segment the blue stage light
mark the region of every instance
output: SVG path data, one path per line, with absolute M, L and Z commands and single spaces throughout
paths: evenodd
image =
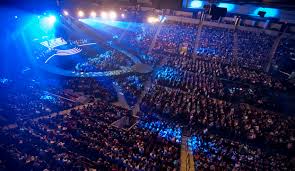
M 110 11 L 109 13 L 109 17 L 111 20 L 115 20 L 117 17 L 117 13 L 113 11 Z
M 17 16 L 13 17 L 16 19 L 19 17 Z
M 195 0 L 191 2 L 189 6 L 189 8 L 202 8 L 203 6 L 203 1 Z
M 54 29 L 55 24 L 57 20 L 57 17 L 54 15 L 48 15 L 50 16 L 42 17 L 40 19 L 40 24 L 41 28 L 45 31 L 49 31 L 53 29 Z
M 273 17 L 278 17 L 279 13 L 279 10 L 274 8 L 266 8 L 260 7 L 256 9 L 255 9 L 253 13 L 250 15 L 255 16 L 259 16 L 258 13 L 259 11 L 263 11 L 266 12 L 265 17 L 271 17 L 275 18 Z
M 108 15 L 106 12 L 102 11 L 101 14 L 101 18 L 103 19 L 107 19 Z
M 54 24 L 56 21 L 56 17 L 54 16 L 50 16 L 48 17 L 48 21 L 50 24 Z
M 226 3 L 220 3 L 219 2 L 218 7 L 227 8 L 227 11 L 230 12 L 234 10 L 235 9 L 235 5 L 234 4 Z

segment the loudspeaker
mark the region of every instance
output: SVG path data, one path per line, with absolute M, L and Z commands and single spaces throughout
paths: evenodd
M 227 13 L 227 8 L 224 8 L 213 6 L 211 8 L 211 13 L 209 13 L 213 16 L 212 17 L 211 19 L 213 20 L 217 20 L 221 17 L 225 17 Z
M 225 17 L 227 13 L 227 8 L 222 8 L 218 7 L 220 8 L 218 9 L 221 17 Z
M 266 13 L 265 11 L 259 11 L 258 14 L 260 17 L 264 17 Z

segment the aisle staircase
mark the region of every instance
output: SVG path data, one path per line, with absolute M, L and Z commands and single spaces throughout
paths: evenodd
M 117 41 L 119 42 L 117 43 L 121 43 L 121 41 L 124 37 L 126 33 L 127 32 L 128 32 L 130 27 L 132 23 L 133 22 L 129 22 L 127 28 L 123 30 L 125 31 L 122 33 Z
M 180 164 L 181 162 L 180 167 L 180 171 L 195 171 L 194 162 L 192 153 L 189 149 L 187 143 L 188 137 L 186 136 L 182 136 L 181 153 Z
M 154 36 L 151 44 L 149 48 L 148 53 L 149 55 L 151 53 L 154 47 L 158 36 L 162 28 L 164 23 L 160 22 L 156 32 Z
M 149 78 L 144 84 L 144 89 L 141 94 L 137 102 L 132 110 L 133 115 L 137 115 L 138 112 L 140 112 L 140 105 L 142 101 L 142 100 L 147 92 L 148 92 L 152 84 L 151 77 L 149 77 Z
M 193 52 L 193 57 L 195 57 L 196 53 L 195 54 L 195 50 L 199 48 L 200 39 L 203 25 L 202 22 L 198 25 L 197 36 L 195 42 L 195 44 Z
M 129 110 L 130 108 L 127 102 L 122 89 L 118 83 L 117 82 L 113 82 L 113 85 L 117 93 L 118 101 L 114 103 L 113 104 L 113 105 L 121 107 Z
M 235 30 L 233 37 L 234 38 L 233 43 L 233 65 L 237 65 L 238 61 L 238 36 L 236 31 Z
M 275 40 L 270 53 L 269 56 L 268 62 L 265 68 L 265 71 L 268 72 L 269 72 L 269 70 L 272 64 L 273 58 L 274 60 L 275 54 L 276 52 L 280 42 L 283 36 L 283 34 L 282 34 L 275 39 L 277 40 Z

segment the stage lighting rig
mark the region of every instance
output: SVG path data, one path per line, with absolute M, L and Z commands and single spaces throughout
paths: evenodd
M 103 19 L 107 19 L 108 18 L 108 14 L 104 11 L 102 11 L 101 14 L 101 18 Z
M 64 16 L 68 16 L 69 14 L 69 12 L 65 10 L 63 12 Z
M 90 12 L 90 17 L 95 18 L 96 18 L 97 15 L 95 11 L 91 11 L 93 12 Z
M 52 15 L 48 17 L 48 21 L 50 24 L 54 24 L 56 21 L 56 17 Z
M 117 17 L 117 13 L 113 11 L 110 11 L 109 13 L 109 17 L 111 20 L 115 20 Z
M 149 22 L 147 23 L 153 23 L 151 24 L 158 23 L 160 21 L 158 17 L 156 17 L 150 16 L 152 17 L 148 17 L 147 21 Z
M 81 11 L 78 11 L 78 17 L 82 18 L 83 16 L 84 18 L 84 14 L 85 15 L 83 11 L 79 10 Z

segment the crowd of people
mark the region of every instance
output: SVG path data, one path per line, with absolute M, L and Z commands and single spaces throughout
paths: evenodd
M 48 85 L 46 91 L 33 80 L 20 80 L 22 84 L 4 81 L 1 85 L 0 126 L 15 123 L 13 127 L 0 128 L 0 170 L 84 170 L 88 169 L 105 170 L 164 170 L 175 171 L 180 169 L 180 158 L 181 144 L 186 144 L 192 152 L 196 170 L 291 170 L 294 166 L 295 120 L 292 111 L 283 110 L 287 104 L 277 98 L 289 93 L 293 96 L 294 85 L 263 71 L 263 67 L 268 62 L 271 49 L 276 38 L 263 33 L 236 30 L 172 21 L 157 24 L 137 23 L 126 24 L 126 30 L 105 23 L 105 30 L 98 30 L 102 37 L 106 33 L 106 40 L 112 39 L 113 43 L 131 53 L 143 63 L 152 65 L 155 70 L 150 74 L 129 73 L 121 76 L 92 78 L 60 78 L 58 87 Z M 80 72 L 105 71 L 116 70 L 134 65 L 132 59 L 110 46 L 105 45 L 105 53 L 100 53 L 96 48 L 85 52 L 84 57 L 90 56 L 87 62 L 76 64 L 76 70 Z M 120 87 L 128 104 L 132 110 L 136 103 L 140 104 L 140 115 L 131 117 L 138 119 L 129 130 L 116 127 L 112 123 L 132 116 L 132 111 L 115 106 L 111 103 L 118 101 L 118 87 Z M 283 39 L 278 48 L 276 60 L 294 55 L 288 39 Z M 69 98 L 75 93 L 87 98 L 84 104 L 72 102 L 79 97 Z M 88 43 L 86 39 L 70 42 L 72 46 Z M 151 87 L 145 87 L 145 82 L 151 79 Z M 188 138 L 187 142 L 182 142 L 185 131 Z M 194 51 L 196 43 L 199 42 L 199 48 Z M 196 36 L 200 27 L 200 38 Z M 155 45 L 152 47 L 152 40 L 156 40 Z M 58 95 L 53 96 L 49 91 Z M 152 53 L 147 53 L 152 48 Z M 157 30 L 159 34 L 155 37 Z
M 188 23 L 176 22 L 168 21 L 163 24 L 163 25 L 158 36 L 157 35 L 157 40 L 153 50 L 156 52 L 162 52 L 178 54 L 181 53 L 186 54 L 188 55 L 193 53 L 197 32 L 197 25 L 192 24 Z M 184 52 L 182 52 L 182 48 Z
M 286 156 L 278 154 L 272 155 L 264 151 L 259 148 L 254 148 L 246 144 L 226 138 L 221 137 L 215 134 L 209 132 L 205 129 L 199 129 L 194 131 L 192 136 L 189 138 L 188 143 L 189 148 L 194 152 L 195 166 L 196 170 L 288 170 L 292 168 L 286 161 L 288 160 Z
M 4 126 L 8 124 L 13 124 L 16 122 L 21 122 L 25 120 L 34 118 L 40 116 L 46 115 L 78 105 L 78 102 L 71 101 L 66 99 L 63 99 L 56 95 L 48 94 L 48 89 L 43 88 L 35 81 L 31 80 L 27 80 L 19 78 L 19 80 L 12 80 L 0 85 L 1 90 L 0 103 L 0 113 L 1 117 L 0 122 L 0 126 Z
M 1 150 L 3 152 L 0 158 L 3 169 L 14 170 L 53 170 L 82 170 L 87 169 L 108 170 L 112 169 L 119 170 L 123 169 L 132 170 L 177 170 L 179 167 L 180 144 L 171 142 L 161 137 L 159 133 L 163 127 L 158 127 L 158 131 L 152 132 L 144 127 L 137 126 L 126 132 L 117 128 L 110 126 L 111 123 L 123 116 L 128 116 L 130 111 L 117 107 L 111 105 L 102 101 L 97 101 L 92 104 L 87 105 L 50 118 L 43 118 L 26 122 L 14 129 L 0 133 L 1 139 Z M 143 118 L 141 122 L 145 122 L 149 118 Z
M 131 67 L 133 64 L 131 60 L 123 54 L 117 51 L 113 50 L 114 51 L 106 51 L 105 53 L 99 54 L 95 54 L 95 56 L 90 57 L 89 53 L 84 56 L 87 58 L 88 58 L 85 62 L 77 63 L 75 67 L 76 71 L 83 72 L 89 72 L 106 71 L 110 71 L 119 70 L 123 67 Z
M 124 93 L 124 95 L 129 106 L 133 106 L 137 103 L 138 99 L 141 95 L 142 92 L 144 88 L 144 81 L 147 79 L 143 76 L 139 76 L 133 75 L 132 76 L 124 77 L 120 77 L 117 79 L 120 85 L 123 89 Z
M 280 42 L 276 51 L 275 58 L 273 61 L 277 64 L 279 69 L 283 71 L 283 72 L 290 73 L 294 72 L 295 62 L 295 41 L 294 39 L 286 38 L 282 38 Z
M 245 67 L 258 70 L 263 70 L 266 65 L 268 64 L 271 53 L 272 46 L 274 43 L 275 37 L 264 33 L 259 33 L 247 31 L 239 30 L 237 31 L 238 43 L 238 48 L 237 61 L 239 65 Z
M 130 25 L 127 30 L 124 34 L 123 38 L 120 40 L 122 44 L 126 44 L 126 47 L 128 50 L 136 52 L 138 54 L 147 54 L 150 46 L 152 42 L 154 36 L 158 27 L 158 25 L 156 25 L 145 23 L 132 23 L 131 21 Z
M 233 39 L 234 34 L 232 33 L 235 32 L 231 29 L 229 29 L 214 27 L 202 26 L 202 31 L 200 37 L 200 41 L 198 49 L 196 49 L 196 53 L 200 56 L 203 56 L 207 58 L 210 56 L 214 57 L 215 56 L 219 56 L 217 57 L 223 58 L 228 62 L 232 61 L 233 56 L 234 38 Z

